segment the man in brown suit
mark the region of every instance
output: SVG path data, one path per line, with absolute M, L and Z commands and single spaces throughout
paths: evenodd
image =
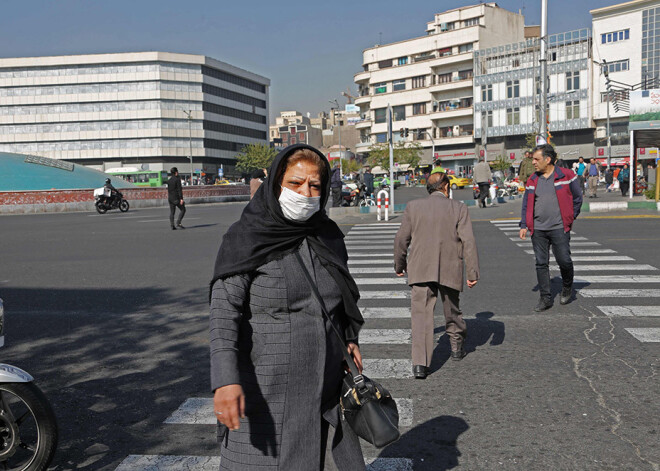
M 438 294 L 442 301 L 446 324 L 446 332 L 450 339 L 452 360 L 461 360 L 465 355 L 463 344 L 468 331 L 459 308 L 459 294 L 463 289 L 463 263 L 465 259 L 468 288 L 477 285 L 479 274 L 477 248 L 467 207 L 461 202 L 449 199 L 449 179 L 443 172 L 430 175 L 427 183 L 428 197 L 411 201 L 406 208 L 401 226 L 395 238 L 394 247 L 395 273 L 399 276 L 404 276 L 404 272 L 408 272 L 408 283 L 411 287 L 412 344 L 413 372 L 416 378 L 423 379 L 427 377 L 434 346 L 434 310 Z

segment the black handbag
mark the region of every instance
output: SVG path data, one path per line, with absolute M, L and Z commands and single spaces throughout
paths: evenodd
M 321 307 L 322 313 L 344 346 L 343 355 L 350 371 L 344 376 L 341 390 L 340 403 L 340 408 L 344 419 L 358 436 L 377 447 L 381 448 L 395 441 L 401 436 L 398 428 L 399 416 L 396 403 L 389 392 L 380 384 L 359 373 L 358 369 L 353 359 L 348 353 L 343 337 L 329 315 L 317 287 L 303 262 L 298 251 L 295 255 L 310 286 Z

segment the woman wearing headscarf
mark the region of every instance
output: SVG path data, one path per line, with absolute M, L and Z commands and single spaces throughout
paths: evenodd
M 211 311 L 210 328 L 211 376 L 215 413 L 218 420 L 222 470 L 271 470 L 304 471 L 323 468 L 330 424 L 334 432 L 331 438 L 333 459 L 339 471 L 363 469 L 364 462 L 357 436 L 340 416 L 338 402 L 344 370 L 342 349 L 347 348 L 361 370 L 361 357 L 357 343 L 358 333 L 364 321 L 357 306 L 358 289 L 347 268 L 347 254 L 341 230 L 324 212 L 330 191 L 330 167 L 324 155 L 308 145 L 294 145 L 277 154 L 269 172 L 270 177 L 259 188 L 237 222 L 226 233 L 220 246 L 211 287 Z M 344 334 L 348 347 L 341 343 L 323 316 L 320 304 L 314 297 L 298 261 L 298 254 L 317 285 L 332 320 Z

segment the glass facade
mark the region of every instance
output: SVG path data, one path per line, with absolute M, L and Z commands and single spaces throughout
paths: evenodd
M 660 7 L 656 7 L 642 11 L 642 78 L 644 81 L 651 80 L 657 80 L 660 76 Z

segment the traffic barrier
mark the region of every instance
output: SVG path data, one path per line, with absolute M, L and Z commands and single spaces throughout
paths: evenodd
M 389 194 L 386 190 L 382 189 L 377 195 L 377 220 L 380 221 L 381 219 L 381 195 L 384 194 L 385 196 L 385 221 L 389 221 Z

